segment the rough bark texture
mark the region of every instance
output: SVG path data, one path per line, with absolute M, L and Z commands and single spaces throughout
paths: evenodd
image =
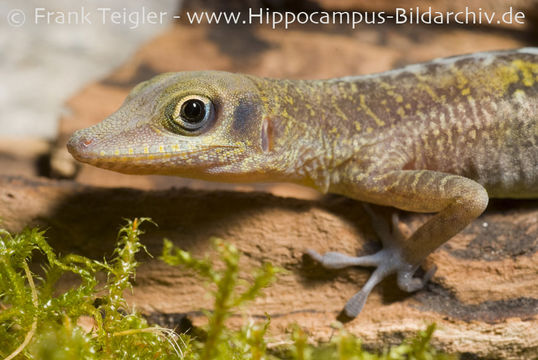
M 289 270 L 248 311 L 251 316 L 261 319 L 266 311 L 272 318 L 272 335 L 282 338 L 291 323 L 298 323 L 309 332 L 314 340 L 326 341 L 334 331 L 331 326 L 349 297 L 363 285 L 370 273 L 370 269 L 325 270 L 303 255 L 305 249 L 366 254 L 378 248 L 368 217 L 360 204 L 346 198 L 330 196 L 323 198 L 311 190 L 285 185 L 227 185 L 172 178 L 127 176 L 85 166 L 81 167 L 76 182 L 40 180 L 34 177 L 43 149 L 43 143 L 35 143 L 31 154 L 13 151 L 21 146 L 8 145 L 0 150 L 0 174 L 23 174 L 26 178 L 0 176 L 0 217 L 8 230 L 17 231 L 28 224 L 46 227 L 53 246 L 62 253 L 75 252 L 100 259 L 111 252 L 122 218 L 149 216 L 159 224 L 158 229 L 147 225 L 143 241 L 154 255 L 161 253 L 163 236 L 198 256 L 211 251 L 209 237 L 217 236 L 233 243 L 244 253 L 242 260 L 246 270 L 266 260 Z M 364 26 L 354 30 L 346 26 L 295 26 L 288 30 L 275 30 L 262 26 L 188 26 L 183 23 L 174 27 L 142 48 L 129 62 L 102 81 L 89 85 L 68 102 L 72 112 L 62 119 L 58 143 L 52 155 L 52 172 L 65 176 L 74 174 L 74 163 L 65 151 L 65 141 L 74 130 L 96 123 L 118 108 L 129 90 L 138 83 L 162 72 L 211 69 L 250 73 L 263 76 L 299 78 L 323 78 L 376 72 L 437 57 L 479 51 L 537 45 L 528 27 L 419 26 L 403 25 Z M 505 201 L 492 201 L 484 215 L 428 258 L 425 267 L 438 266 L 436 275 L 424 290 L 410 295 L 397 290 L 395 278 L 388 279 L 375 289 L 359 318 L 346 324 L 347 329 L 363 339 L 365 345 L 377 348 L 393 343 L 433 322 L 438 324 L 434 344 L 447 351 L 465 353 L 471 358 L 537 359 L 538 352 L 538 201 Z M 200 310 L 211 306 L 202 283 L 188 273 L 168 267 L 156 259 L 145 258 L 137 274 L 135 290 L 128 300 L 154 319 L 172 326 L 182 323 L 204 323 Z M 326 10 L 355 9 L 389 9 L 406 3 L 320 0 L 300 2 L 300 7 L 321 6 Z M 426 215 L 401 214 L 403 230 L 411 231 L 426 219 Z M 204 2 L 187 2 L 187 8 L 194 9 L 202 7 L 222 10 L 223 4 L 208 0 Z M 289 5 L 286 1 L 248 1 L 251 7 Z M 245 1 L 230 1 L 225 4 L 234 9 L 244 9 Z M 486 0 L 472 5 L 495 10 Z M 388 218 L 393 209 L 375 207 Z M 447 9 L 458 4 L 453 2 L 437 1 Z M 273 193 L 245 192 L 236 190 L 263 190 Z M 168 189 L 172 186 L 187 186 L 192 189 Z M 241 323 L 239 313 L 231 322 Z
M 289 270 L 248 309 L 249 316 L 260 319 L 267 313 L 272 317 L 271 331 L 276 338 L 283 337 L 292 322 L 303 326 L 314 340 L 327 341 L 335 330 L 331 327 L 348 298 L 363 285 L 370 273 L 369 269 L 324 270 L 303 254 L 305 249 L 365 254 L 375 251 L 378 246 L 369 219 L 360 203 L 341 197 L 330 196 L 318 201 L 276 197 L 270 194 L 178 189 L 155 191 L 88 187 L 69 181 L 60 182 L 7 177 L 0 177 L 0 216 L 9 230 L 16 231 L 29 224 L 46 227 L 53 246 L 62 253 L 75 252 L 99 259 L 111 253 L 117 229 L 123 218 L 150 217 L 159 224 L 158 229 L 147 224 L 143 242 L 154 256 L 160 254 L 164 237 L 197 256 L 212 252 L 209 238 L 216 236 L 233 243 L 243 252 L 242 267 L 246 271 L 267 261 Z M 360 316 L 344 326 L 363 339 L 365 345 L 379 348 L 388 343 L 394 343 L 433 322 L 439 324 L 433 344 L 447 351 L 467 353 L 485 357 L 513 359 L 534 359 L 538 351 L 538 201 L 494 201 L 484 215 L 428 258 L 425 268 L 437 265 L 438 271 L 425 289 L 413 294 L 405 294 L 397 288 L 395 278 L 389 278 L 374 290 Z M 204 323 L 201 309 L 211 309 L 211 302 L 202 283 L 190 273 L 169 267 L 157 259 L 145 256 L 138 271 L 133 295 L 129 295 L 129 302 L 158 322 L 176 325 L 181 322 Z M 425 220 L 426 215 L 402 214 L 402 230 L 412 230 Z M 388 218 L 392 209 L 375 207 L 378 212 Z M 241 313 L 231 323 L 242 322 Z

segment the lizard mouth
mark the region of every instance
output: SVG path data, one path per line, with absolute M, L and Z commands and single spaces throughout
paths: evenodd
M 136 155 L 124 156 L 106 155 L 103 151 L 98 149 L 98 140 L 95 138 L 84 134 L 80 134 L 78 130 L 72 135 L 67 144 L 67 148 L 71 155 L 78 161 L 101 168 L 126 173 L 143 173 L 143 169 L 136 169 L 131 162 L 121 161 L 128 157 L 135 159 Z
M 118 156 L 106 156 L 105 153 L 102 149 L 102 144 L 99 146 L 102 141 L 99 141 L 99 138 L 85 133 L 84 128 L 83 130 L 79 130 L 74 133 L 69 140 L 66 145 L 69 152 L 75 159 L 81 162 L 107 169 L 114 170 L 118 167 Z
M 222 165 L 216 157 L 212 155 L 216 152 L 223 155 L 227 152 L 233 152 L 236 159 L 243 154 L 245 149 L 236 145 L 214 145 L 185 148 L 180 145 L 151 145 L 144 147 L 135 147 L 131 149 L 121 148 L 113 150 L 106 146 L 110 138 L 103 138 L 86 133 L 83 129 L 74 133 L 67 143 L 67 149 L 76 160 L 91 165 L 106 169 L 128 174 L 155 174 L 174 175 L 177 171 L 173 165 L 177 166 L 181 165 L 181 169 L 187 171 L 195 167 L 199 171 L 206 172 L 217 166 Z

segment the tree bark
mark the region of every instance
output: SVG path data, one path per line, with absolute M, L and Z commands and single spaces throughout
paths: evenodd
M 19 231 L 26 225 L 38 225 L 45 229 L 53 247 L 63 254 L 74 252 L 98 259 L 111 254 L 118 229 L 124 218 L 151 217 L 159 226 L 146 225 L 142 241 L 154 257 L 143 256 L 141 265 L 137 272 L 134 293 L 128 296 L 129 302 L 150 317 L 168 325 L 183 323 L 203 324 L 205 320 L 201 310 L 211 309 L 212 303 L 202 282 L 187 271 L 165 265 L 158 257 L 162 250 L 162 239 L 166 237 L 195 256 L 215 255 L 210 243 L 210 237 L 218 237 L 234 244 L 242 252 L 241 267 L 248 278 L 249 270 L 268 261 L 289 271 L 248 308 L 247 313 L 255 319 L 263 319 L 266 313 L 271 316 L 271 334 L 282 339 L 292 323 L 300 324 L 316 341 L 327 341 L 335 331 L 332 326 L 346 301 L 362 286 L 372 269 L 356 268 L 333 271 L 324 270 L 303 253 L 305 249 L 365 254 L 373 252 L 379 247 L 368 216 L 360 203 L 341 197 L 329 196 L 317 201 L 283 198 L 263 193 L 232 192 L 179 189 L 152 191 L 90 187 L 67 181 L 30 180 L 2 176 L 0 180 L 0 217 L 8 231 Z M 437 272 L 425 289 L 412 294 L 404 293 L 397 288 L 395 278 L 388 278 L 375 288 L 358 318 L 345 324 L 345 328 L 363 339 L 365 345 L 378 348 L 394 343 L 435 321 L 438 326 L 433 343 L 443 350 L 504 359 L 534 359 L 538 351 L 538 230 L 538 201 L 494 201 L 483 215 L 428 258 L 424 267 L 438 266 Z M 401 230 L 409 232 L 426 219 L 426 215 L 401 214 Z M 388 219 L 393 209 L 374 207 L 377 212 Z M 241 313 L 231 319 L 232 327 L 244 321 Z

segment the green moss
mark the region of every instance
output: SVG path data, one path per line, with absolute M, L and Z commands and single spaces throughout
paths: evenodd
M 117 246 L 110 263 L 94 261 L 78 255 L 68 255 L 60 259 L 46 242 L 43 232 L 36 229 L 26 230 L 16 236 L 4 231 L 0 233 L 0 357 L 23 359 L 112 359 L 121 358 L 140 359 L 166 359 L 179 353 L 181 349 L 173 343 L 182 340 L 183 336 L 168 336 L 168 330 L 149 326 L 141 315 L 129 309 L 123 297 L 123 291 L 131 286 L 130 279 L 134 274 L 137 263 L 134 256 L 142 247 L 138 239 L 142 232 L 138 226 L 148 219 L 129 221 L 120 231 Z M 76 274 L 80 279 L 80 284 L 58 295 L 53 295 L 57 281 L 66 273 Z M 28 264 L 37 250 L 45 255 L 44 275 L 39 278 L 29 272 Z M 96 278 L 97 272 L 104 272 L 107 276 L 106 282 L 100 285 Z M 91 329 L 84 330 L 79 324 L 82 319 L 91 324 Z
M 298 327 L 293 328 L 288 345 L 268 349 L 269 338 L 267 334 L 270 319 L 258 322 L 246 321 L 241 330 L 230 330 L 225 322 L 232 314 L 237 313 L 272 283 L 281 270 L 267 263 L 250 273 L 249 281 L 244 280 L 244 275 L 239 270 L 240 253 L 235 247 L 217 239 L 213 241 L 218 257 L 218 265 L 207 259 L 195 259 L 189 253 L 174 247 L 169 241 L 165 241 L 162 259 L 170 265 L 184 267 L 203 279 L 211 290 L 214 302 L 212 311 L 206 313 L 208 324 L 196 338 L 156 326 L 150 326 L 143 316 L 130 308 L 123 297 L 124 290 L 129 289 L 138 264 L 134 256 L 143 248 L 138 238 L 143 234 L 140 225 L 149 219 L 137 219 L 130 221 L 120 230 L 116 249 L 110 262 L 99 262 L 77 255 L 58 256 L 48 244 L 42 231 L 28 228 L 16 236 L 0 229 L 0 358 L 13 359 L 184 359 L 192 360 L 235 359 L 361 359 L 447 359 L 447 355 L 439 354 L 428 344 L 434 330 L 433 326 L 399 346 L 388 348 L 378 355 L 363 351 L 359 339 L 342 331 L 327 344 L 315 347 L 311 346 L 304 331 Z M 56 288 L 58 280 L 67 273 L 76 274 L 80 280 L 79 284 L 59 294 Z M 28 265 L 37 252 L 44 254 L 43 275 L 39 277 L 31 273 Z M 106 281 L 100 283 L 95 276 L 99 273 L 106 274 Z

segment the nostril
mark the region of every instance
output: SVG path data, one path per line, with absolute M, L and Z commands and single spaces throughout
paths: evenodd
M 93 138 L 83 137 L 81 139 L 81 143 L 86 147 L 87 147 L 92 144 L 94 140 Z
M 90 146 L 95 143 L 95 139 L 93 136 L 89 136 L 75 133 L 69 140 L 67 144 L 68 151 L 74 154 L 80 154 L 84 153 L 88 151 Z

